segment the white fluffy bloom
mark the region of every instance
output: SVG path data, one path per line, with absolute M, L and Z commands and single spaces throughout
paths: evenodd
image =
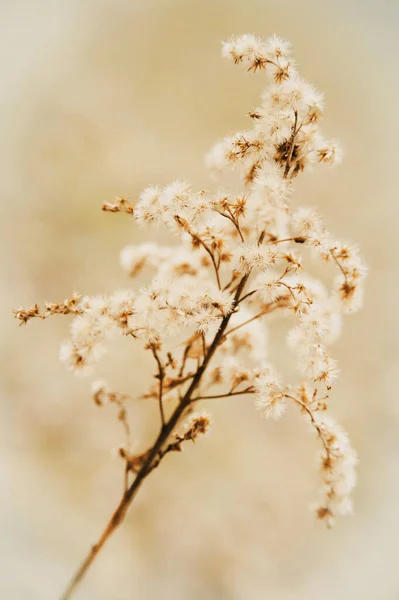
M 266 200 L 272 204 L 283 202 L 288 198 L 290 187 L 281 170 L 276 164 L 268 162 L 262 165 L 261 169 L 258 169 L 252 186 L 253 190 L 257 189 L 261 189 L 263 193 L 263 200 Z
M 256 408 L 261 411 L 264 418 L 273 417 L 271 418 L 278 419 L 284 413 L 287 407 L 286 402 L 286 388 L 280 384 L 280 382 L 272 367 L 264 365 L 256 375 L 254 382 L 257 397 L 255 401 Z
M 120 262 L 122 267 L 129 275 L 134 276 L 138 275 L 142 270 L 146 268 L 152 271 L 156 270 L 171 253 L 171 249 L 169 247 L 159 246 L 158 244 L 149 242 L 151 243 L 144 243 L 136 246 L 130 245 L 123 248 L 120 254 Z
M 123 316 L 129 316 L 134 313 L 135 307 L 135 301 L 136 295 L 134 291 L 130 290 L 116 290 L 109 298 L 109 315 L 114 318 L 118 320 Z
M 160 195 L 161 191 L 159 187 L 155 186 L 150 186 L 142 191 L 139 201 L 134 208 L 134 217 L 140 226 L 147 223 L 159 222 L 165 211 L 165 207 L 160 202 Z
M 236 358 L 241 351 L 246 358 L 250 357 L 257 365 L 267 358 L 268 344 L 268 333 L 266 324 L 258 320 L 251 320 L 257 315 L 247 307 L 240 305 L 239 309 L 232 316 L 230 320 L 230 328 L 232 332 L 228 334 L 221 348 L 220 352 Z
M 319 382 L 324 383 L 328 388 L 332 385 L 336 379 L 339 373 L 339 369 L 337 367 L 337 363 L 330 355 L 326 349 L 322 344 L 311 344 L 303 347 L 301 354 L 300 366 L 302 371 L 306 374 L 308 378 L 316 383 Z
M 251 63 L 254 56 L 265 56 L 266 50 L 264 43 L 260 39 L 253 35 L 249 34 L 245 34 L 238 37 L 232 37 L 229 41 L 222 43 L 222 57 L 233 60 L 236 63 L 240 63 L 245 56 Z
M 89 375 L 92 372 L 93 368 L 106 352 L 106 349 L 103 343 L 96 338 L 89 337 L 85 340 L 78 340 L 74 342 L 70 341 L 66 341 L 61 345 L 59 355 L 61 362 L 64 362 L 66 367 L 76 375 L 83 376 Z
M 324 338 L 328 331 L 328 322 L 321 311 L 318 304 L 313 303 L 310 305 L 304 305 L 303 309 L 298 312 L 298 320 L 304 336 L 310 340 L 318 341 Z
M 230 313 L 233 307 L 233 298 L 230 293 L 216 290 L 211 294 L 200 295 L 197 299 L 194 307 L 193 316 L 196 326 L 198 332 L 207 333 L 210 327 L 226 315 Z
M 265 132 L 273 144 L 280 144 L 287 140 L 291 136 L 294 123 L 294 117 L 289 111 L 279 110 L 281 111 L 271 112 L 263 107 L 261 107 L 259 111 L 261 118 L 258 127 Z
M 245 245 L 241 245 L 233 252 L 233 264 L 235 269 L 243 274 L 247 274 L 254 270 L 259 270 L 263 271 L 266 270 L 273 265 L 276 259 L 276 252 L 274 252 L 270 246 L 263 245 L 259 246 L 255 245 L 251 246 Z
M 202 280 L 209 277 L 208 271 L 201 262 L 201 257 L 199 253 L 195 253 L 184 245 L 180 245 L 169 249 L 163 254 L 163 258 L 160 262 L 154 279 L 161 278 L 168 279 L 172 282 L 181 280 L 182 278 L 186 281 L 188 277 L 200 278 Z
M 252 380 L 252 375 L 250 369 L 240 360 L 234 356 L 228 355 L 223 359 L 221 366 L 221 374 L 224 382 L 229 382 L 231 390 L 234 390 L 243 383 L 248 387 L 248 383 Z
M 306 235 L 314 233 L 319 233 L 322 228 L 320 217 L 316 214 L 312 208 L 308 207 L 300 207 L 292 216 L 292 229 L 296 235 Z
M 277 36 L 273 36 L 265 42 L 253 35 L 247 34 L 236 37 L 232 37 L 228 42 L 224 42 L 222 48 L 222 56 L 233 61 L 236 64 L 244 63 L 248 69 L 255 71 L 259 69 L 265 70 L 270 73 L 274 77 L 276 81 L 282 81 L 289 76 L 292 60 L 288 60 L 290 57 L 290 43 Z
M 266 50 L 269 55 L 273 58 L 278 59 L 283 57 L 285 58 L 289 58 L 291 53 L 291 43 L 276 35 L 272 35 L 267 41 L 265 45 Z
M 339 164 L 342 160 L 342 150 L 338 142 L 334 141 L 324 141 L 321 137 L 316 142 L 314 150 L 310 154 L 309 158 L 310 162 L 319 163 L 325 163 L 331 166 Z
M 224 140 L 215 144 L 210 151 L 206 154 L 205 159 L 205 166 L 209 169 L 213 169 L 217 171 L 221 171 L 229 163 L 226 156 L 227 142 Z
M 84 313 L 88 313 L 95 317 L 107 314 L 108 308 L 108 297 L 100 295 L 98 296 L 83 296 L 79 302 L 79 306 Z
M 270 269 L 270 270 L 260 273 L 256 278 L 254 282 L 255 289 L 257 289 L 257 293 L 261 299 L 268 303 L 274 302 L 284 296 L 288 296 L 289 292 L 286 287 L 283 286 L 281 282 L 281 274 L 274 269 Z
M 191 201 L 191 189 L 188 182 L 177 180 L 164 187 L 159 196 L 159 202 L 168 212 L 173 213 L 177 212 L 180 210 L 189 206 Z
M 207 435 L 211 432 L 212 422 L 212 418 L 210 414 L 205 411 L 192 413 L 183 427 L 184 435 L 184 439 L 194 441 L 200 437 L 203 437 Z
M 277 111 L 291 109 L 297 112 L 306 113 L 310 108 L 316 104 L 321 104 L 322 98 L 314 89 L 311 85 L 306 82 L 297 74 L 293 74 L 290 78 L 280 83 L 273 84 L 266 89 L 262 96 L 263 103 L 272 110 Z

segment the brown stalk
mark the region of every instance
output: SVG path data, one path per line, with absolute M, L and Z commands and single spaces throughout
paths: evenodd
M 209 256 L 213 265 L 219 290 L 221 289 L 221 285 L 219 273 L 219 267 L 217 263 L 213 252 L 208 246 L 202 239 L 202 238 L 193 232 L 192 232 L 187 223 L 177 215 L 174 217 L 176 221 L 184 230 L 188 232 L 196 243 L 202 246 Z
M 205 396 L 199 396 L 192 399 L 191 402 L 195 402 L 201 400 L 215 399 L 226 398 L 241 395 L 254 393 L 254 391 L 253 386 L 249 386 L 249 387 L 245 389 L 240 391 L 224 393 L 224 394 Z
M 169 419 L 161 429 L 142 466 L 137 473 L 136 478 L 124 494 L 98 541 L 93 546 L 67 587 L 60 600 L 68 600 L 83 578 L 104 545 L 111 535 L 124 520 L 126 513 L 142 484 L 144 480 L 159 463 L 159 457 L 165 444 L 175 428 L 183 414 L 192 401 L 192 394 L 196 390 L 207 367 L 221 341 L 232 314 L 232 312 L 223 318 L 220 327 L 207 351 L 205 356 L 184 396 L 173 412 Z M 234 297 L 234 307 L 237 306 L 240 297 L 249 276 L 244 276 L 241 280 Z
M 159 381 L 159 385 L 158 400 L 160 415 L 161 417 L 162 429 L 165 425 L 165 417 L 163 403 L 163 383 L 165 376 L 165 369 L 163 364 L 158 354 L 156 344 L 151 344 L 150 348 L 156 361 L 158 368 L 158 373 L 157 377 Z
M 230 329 L 225 333 L 223 337 L 222 342 L 226 339 L 228 335 L 244 327 L 248 324 L 256 320 L 265 315 L 270 313 L 279 308 L 284 308 L 288 306 L 287 301 L 287 297 L 284 297 L 279 300 L 275 302 L 268 304 L 265 309 L 264 309 L 253 317 L 234 327 Z

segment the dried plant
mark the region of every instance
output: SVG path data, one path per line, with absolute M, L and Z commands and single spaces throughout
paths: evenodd
M 138 455 L 132 451 L 126 395 L 110 391 L 105 382 L 93 382 L 93 399 L 99 407 L 106 401 L 115 404 L 126 435 L 126 443 L 118 450 L 125 467 L 125 486 L 122 498 L 97 543 L 92 548 L 62 597 L 67 600 L 113 531 L 120 525 L 140 486 L 168 453 L 181 451 L 187 441 L 194 441 L 209 431 L 211 418 L 197 407 L 203 401 L 240 395 L 255 398 L 255 405 L 263 417 L 279 418 L 290 404 L 297 407 L 320 441 L 321 498 L 315 509 L 317 516 L 330 526 L 336 516 L 352 512 L 351 493 L 356 483 L 356 455 L 345 433 L 328 412 L 329 393 L 338 373 L 337 364 L 327 348 L 341 332 L 342 314 L 357 311 L 362 305 L 362 282 L 366 273 L 356 249 L 334 239 L 311 208 L 295 208 L 290 199 L 295 177 L 316 163 L 336 164 L 340 156 L 338 144 L 326 141 L 318 130 L 323 111 L 323 96 L 300 77 L 294 66 L 289 44 L 275 36 L 264 42 L 248 34 L 223 43 L 223 56 L 269 77 L 259 107 L 249 113 L 253 126 L 218 142 L 205 159 L 211 169 L 235 168 L 241 179 L 240 190 L 194 191 L 186 181 L 176 181 L 162 188 L 151 186 L 144 190 L 135 205 L 123 197 L 104 204 L 103 211 L 128 213 L 138 225 L 163 225 L 179 239 L 179 245 L 163 246 L 153 242 L 124 248 L 120 257 L 122 266 L 132 278 L 145 272 L 150 276 L 146 287 L 91 297 L 76 295 L 62 303 L 14 310 L 22 325 L 34 317 L 43 319 L 55 314 L 73 315 L 69 339 L 61 346 L 60 359 L 77 375 L 87 375 L 106 352 L 106 339 L 121 334 L 144 341 L 144 347 L 154 358 L 155 374 L 144 397 L 159 404 L 160 430 L 148 450 Z M 287 342 L 297 359 L 302 378 L 295 386 L 280 381 L 267 354 L 265 320 L 272 311 L 288 318 L 292 323 Z M 335 273 L 330 289 L 307 271 L 312 258 L 332 265 Z

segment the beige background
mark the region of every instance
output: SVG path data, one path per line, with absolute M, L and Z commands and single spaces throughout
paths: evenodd
M 343 165 L 332 171 L 320 169 L 296 183 L 295 202 L 316 205 L 335 234 L 360 244 L 370 269 L 365 310 L 347 319 L 344 335 L 334 349 L 343 372 L 332 398 L 332 410 L 348 430 L 361 458 L 356 496 L 356 517 L 341 520 L 331 532 L 316 523 L 307 508 L 317 489 L 316 443 L 294 411 L 277 424 L 261 421 L 249 401 L 214 404 L 215 422 L 213 435 L 181 455 L 170 457 L 146 484 L 124 526 L 109 543 L 75 598 L 94 600 L 316 600 L 397 600 L 399 596 L 398 546 L 399 452 L 397 265 L 399 111 L 397 74 L 399 6 L 396 0 L 358 0 L 327 2 L 308 0 L 186 0 L 0 1 L 1 116 L 1 275 L 2 331 L 0 401 L 0 597 L 9 600 L 54 600 L 100 531 L 121 494 L 122 465 L 108 451 L 122 440 L 112 409 L 98 410 L 89 399 L 90 380 L 75 379 L 58 363 L 58 346 L 67 332 L 68 320 L 61 317 L 19 328 L 9 315 L 13 306 L 66 298 L 74 288 L 90 294 L 129 285 L 117 263 L 120 247 L 147 235 L 122 216 L 102 214 L 101 203 L 123 193 L 135 198 L 142 187 L 184 176 L 200 187 L 211 185 L 203 165 L 203 155 L 219 136 L 246 125 L 245 113 L 256 104 L 263 80 L 220 60 L 220 41 L 235 33 L 278 34 L 292 40 L 302 74 L 326 94 L 328 108 L 323 130 L 342 141 L 346 155 Z M 150 374 L 147 359 L 131 341 L 117 344 L 97 373 L 121 391 L 141 391 Z M 132 427 L 139 448 L 149 440 L 156 426 L 150 407 L 140 403 L 132 407 Z M 278 325 L 273 325 L 271 356 L 282 365 L 288 360 Z

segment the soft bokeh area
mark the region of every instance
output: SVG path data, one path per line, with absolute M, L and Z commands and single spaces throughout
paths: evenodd
M 186 178 L 199 188 L 212 184 L 202 157 L 218 137 L 246 126 L 246 113 L 256 105 L 263 81 L 262 74 L 249 74 L 220 59 L 220 42 L 233 34 L 281 35 L 292 41 L 301 73 L 326 95 L 325 133 L 340 140 L 346 152 L 342 166 L 331 170 L 321 168 L 295 181 L 295 203 L 315 205 L 336 236 L 359 244 L 370 268 L 364 311 L 346 319 L 343 335 L 333 350 L 343 372 L 331 398 L 331 410 L 348 431 L 360 457 L 355 516 L 339 520 L 333 531 L 316 522 L 308 508 L 318 490 L 317 443 L 294 409 L 278 423 L 260 420 L 251 400 L 233 399 L 213 404 L 213 434 L 179 454 L 169 456 L 145 484 L 121 529 L 111 538 L 76 595 L 79 600 L 385 600 L 399 599 L 398 541 L 399 466 L 398 341 L 398 156 L 399 122 L 398 100 L 399 4 L 394 0 L 279 0 L 16 0 L 0 1 L 1 120 L 1 247 L 0 518 L 0 597 L 9 600 L 55 600 L 109 518 L 122 493 L 123 465 L 110 450 L 121 442 L 121 428 L 111 407 L 97 408 L 90 398 L 91 378 L 76 379 L 58 362 L 58 349 L 68 330 L 68 318 L 58 317 L 19 328 L 11 316 L 12 307 L 65 299 L 74 290 L 93 294 L 131 285 L 118 264 L 121 246 L 161 233 L 137 228 L 126 216 L 102 213 L 101 203 L 123 193 L 134 200 L 145 185 Z M 117 343 L 95 373 L 118 390 L 139 395 L 151 373 L 149 359 L 131 339 Z M 131 406 L 131 425 L 138 449 L 145 448 L 157 429 L 155 414 L 144 400 Z M 270 354 L 280 366 L 290 359 L 277 323 L 272 326 Z

